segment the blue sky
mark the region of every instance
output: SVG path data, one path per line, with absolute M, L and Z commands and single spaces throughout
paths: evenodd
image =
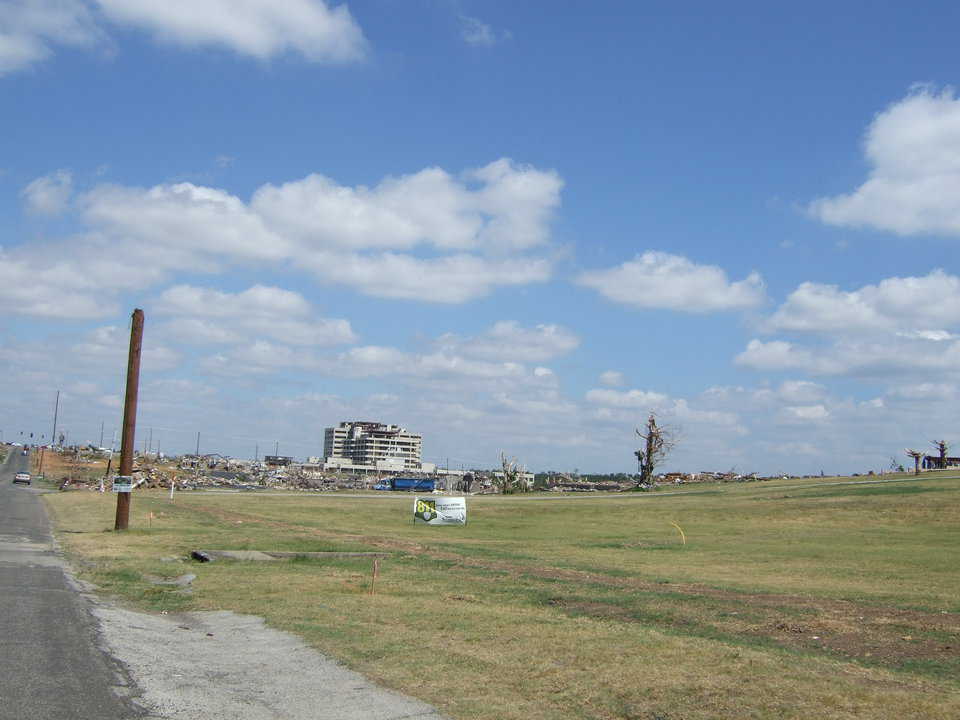
M 960 131 L 954 3 L 848 3 L 842 4 L 420 1 L 220 0 L 14 0 L 0 7 L 0 329 L 0 427 L 8 440 L 49 430 L 55 392 L 62 391 L 61 426 L 76 440 L 97 442 L 103 421 L 108 439 L 119 422 L 126 334 L 131 309 L 143 306 L 147 314 L 139 431 L 172 452 L 191 450 L 200 430 L 204 449 L 249 457 L 257 444 L 301 457 L 320 454 L 323 427 L 348 419 L 380 419 L 423 432 L 425 459 L 474 466 L 494 465 L 502 449 L 533 469 L 632 470 L 633 429 L 652 411 L 682 432 L 668 468 L 811 472 L 880 470 L 905 449 L 956 436 L 960 349 L 960 290 L 955 249 L 960 230 Z

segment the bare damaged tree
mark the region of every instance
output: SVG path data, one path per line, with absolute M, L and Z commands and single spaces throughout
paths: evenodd
M 914 459 L 915 467 L 915 475 L 920 475 L 920 462 L 923 457 L 925 453 L 921 451 L 910 449 L 906 449 L 905 451 L 907 455 Z
M 944 440 L 938 441 L 931 441 L 931 443 L 937 450 L 939 455 L 938 466 L 939 469 L 945 469 L 947 464 L 948 443 Z
M 494 476 L 494 481 L 499 487 L 502 494 L 510 494 L 514 492 L 525 492 L 529 489 L 522 477 L 525 470 L 518 462 L 516 458 L 508 459 L 505 454 L 501 452 L 502 473 L 501 477 Z
M 676 429 L 658 425 L 656 419 L 655 414 L 650 412 L 644 431 L 636 429 L 637 436 L 642 439 L 643 445 L 633 453 L 638 459 L 639 485 L 652 485 L 654 469 L 667 457 L 674 447 L 676 442 Z

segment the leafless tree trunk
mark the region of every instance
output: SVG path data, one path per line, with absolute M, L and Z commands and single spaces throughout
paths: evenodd
M 906 454 L 911 457 L 912 457 L 915 463 L 915 475 L 920 475 L 920 461 L 924 454 L 922 451 L 914 450 L 910 449 L 906 449 Z
M 633 453 L 638 458 L 639 484 L 644 485 L 652 484 L 654 470 L 667 456 L 675 445 L 676 433 L 674 429 L 658 425 L 654 414 L 650 412 L 645 428 L 645 433 L 636 428 L 636 435 L 643 440 L 642 447 Z
M 493 477 L 500 486 L 502 494 L 509 494 L 516 491 L 523 492 L 528 490 L 526 483 L 522 478 L 524 468 L 518 462 L 516 458 L 508 459 L 505 454 L 501 451 L 502 473 L 502 478 Z
M 939 469 L 946 469 L 947 460 L 948 444 L 944 439 L 939 441 L 931 441 L 931 444 L 938 450 L 939 456 L 938 465 Z

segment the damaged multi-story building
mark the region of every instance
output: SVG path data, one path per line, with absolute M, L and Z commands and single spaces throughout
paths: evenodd
M 345 421 L 334 427 L 326 428 L 324 440 L 324 466 L 328 469 L 345 469 L 395 471 L 432 471 L 433 467 L 425 468 L 421 462 L 422 436 L 396 425 L 364 421 Z

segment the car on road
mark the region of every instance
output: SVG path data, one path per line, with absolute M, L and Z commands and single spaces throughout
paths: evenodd
M 31 484 L 31 475 L 26 472 L 17 472 L 13 480 L 13 484 L 20 483 Z

